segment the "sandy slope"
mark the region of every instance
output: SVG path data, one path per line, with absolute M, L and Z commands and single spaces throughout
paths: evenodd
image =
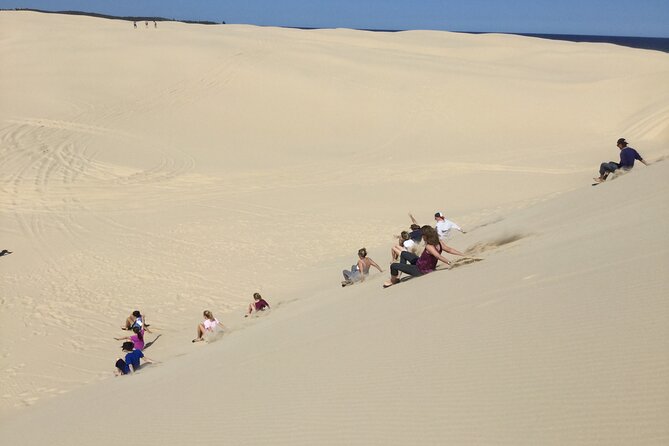
M 0 77 L 0 248 L 15 252 L 0 259 L 2 354 L 0 441 L 111 444 L 138 410 L 150 442 L 165 444 L 203 443 L 215 435 L 233 444 L 661 444 L 669 441 L 666 413 L 669 408 L 667 302 L 669 257 L 666 230 L 669 164 L 659 162 L 594 189 L 588 184 L 599 162 L 616 158 L 615 139 L 625 135 L 650 161 L 666 157 L 669 140 L 669 56 L 607 45 L 562 43 L 510 36 L 476 36 L 431 32 L 385 34 L 337 30 L 306 31 L 236 26 L 212 27 L 176 24 L 136 30 L 122 22 L 4 11 L 0 19 Z M 360 286 L 338 289 L 339 272 L 363 245 L 385 266 L 392 234 L 402 229 L 410 209 L 425 223 L 438 208 L 471 230 L 452 244 L 476 253 L 486 260 L 382 290 L 380 274 Z M 146 354 L 162 362 L 128 378 L 109 378 L 123 317 L 135 307 L 145 311 L 160 337 Z M 219 343 L 192 346 L 193 328 L 203 308 L 209 308 L 232 329 Z M 257 289 L 277 307 L 263 318 L 243 320 L 241 309 Z

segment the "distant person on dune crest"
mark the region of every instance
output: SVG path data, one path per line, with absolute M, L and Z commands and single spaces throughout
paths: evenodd
M 268 310 L 270 309 L 270 305 L 263 299 L 259 292 L 253 293 L 254 302 L 250 303 L 249 305 L 247 314 L 244 316 L 246 317 L 250 316 L 253 312 L 258 312 Z
M 214 334 L 220 331 L 223 327 L 221 323 L 214 317 L 211 311 L 206 310 L 203 312 L 204 320 L 197 326 L 197 338 L 192 340 L 193 343 L 203 341 L 205 340 L 205 335 Z
M 647 166 L 648 164 L 640 155 L 636 150 L 629 146 L 624 137 L 617 140 L 617 146 L 620 150 L 620 162 L 618 163 L 613 161 L 602 163 L 599 170 L 600 177 L 593 178 L 596 183 L 600 183 L 605 181 L 609 175 L 619 169 L 626 171 L 632 170 L 636 159 Z
M 351 270 L 343 270 L 344 281 L 342 282 L 342 286 L 350 285 L 356 282 L 363 282 L 369 273 L 370 268 L 373 266 L 381 272 L 383 271 L 372 259 L 367 257 L 367 252 L 365 247 L 358 250 L 358 255 L 359 259 L 356 265 L 352 265 Z

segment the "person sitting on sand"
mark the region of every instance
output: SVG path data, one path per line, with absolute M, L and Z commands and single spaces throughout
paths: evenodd
M 132 330 L 135 335 L 125 337 L 115 338 L 113 339 L 118 340 L 128 340 L 132 342 L 134 346 L 134 349 L 139 350 L 143 350 L 145 345 L 144 340 L 143 331 L 140 327 L 136 326 Z
M 445 238 L 439 237 L 441 245 L 443 251 L 445 251 L 450 254 L 465 257 L 465 254 L 453 248 L 446 244 L 446 240 L 447 236 Z M 419 239 L 416 243 L 420 243 L 422 236 L 422 228 L 416 224 L 416 220 L 411 213 L 409 213 L 410 219 L 414 222 L 411 227 L 417 226 L 419 229 L 413 232 L 419 233 L 421 237 Z M 437 220 L 437 215 L 440 215 L 444 221 L 447 221 L 439 211 L 435 215 L 435 220 Z M 436 228 L 432 228 L 438 231 L 438 224 Z M 465 233 L 462 229 L 458 229 L 462 232 Z M 448 223 L 454 224 L 452 221 Z M 412 232 L 409 236 L 411 237 Z
M 596 183 L 600 183 L 606 180 L 608 175 L 619 169 L 623 169 L 624 171 L 628 171 L 632 169 L 636 159 L 647 166 L 648 164 L 640 155 L 636 150 L 628 146 L 628 144 L 624 138 L 620 138 L 617 142 L 617 146 L 620 150 L 620 164 L 613 161 L 602 163 L 600 166 L 599 172 L 600 176 L 596 178 L 593 178 Z
M 402 231 L 398 237 L 398 243 L 391 248 L 391 253 L 392 261 L 396 261 L 399 257 L 402 252 L 407 251 L 415 253 L 417 247 L 417 243 L 409 237 L 409 233 L 406 231 Z
M 127 330 L 133 330 L 134 327 L 139 327 L 143 331 L 145 330 L 150 333 L 152 332 L 148 329 L 149 325 L 145 323 L 145 318 L 139 310 L 135 310 L 126 320 L 125 325 L 122 329 Z
M 137 371 L 140 367 L 140 360 L 143 360 L 148 363 L 153 363 L 153 361 L 144 355 L 141 350 L 135 350 L 133 342 L 128 341 L 123 343 L 122 348 L 123 352 L 129 352 L 125 355 L 125 359 L 117 359 L 116 364 L 116 374 L 126 375 Z
M 221 323 L 214 317 L 211 311 L 207 310 L 203 311 L 204 320 L 197 326 L 197 338 L 193 339 L 192 342 L 197 342 L 204 341 L 205 334 L 212 334 L 223 328 Z
M 383 285 L 384 288 L 391 286 L 399 282 L 399 272 L 403 272 L 412 276 L 420 276 L 434 271 L 439 260 L 450 266 L 450 261 L 441 255 L 442 251 L 442 244 L 435 229 L 428 225 L 421 227 L 423 234 L 423 239 L 425 242 L 425 249 L 419 258 L 414 254 L 407 251 L 401 253 L 400 258 L 400 262 L 391 264 L 390 268 L 391 274 L 390 280 Z
M 0 252 L 0 256 L 3 256 L 11 254 L 12 252 L 5 249 L 4 249 Z
M 262 297 L 258 292 L 253 293 L 254 302 L 249 304 L 248 311 L 245 317 L 247 317 L 254 312 L 269 310 L 270 308 L 269 304 Z
M 374 267 L 383 273 L 383 271 L 372 259 L 367 257 L 367 252 L 365 247 L 358 250 L 358 255 L 359 259 L 356 265 L 352 266 L 351 270 L 343 270 L 343 275 L 345 279 L 342 283 L 343 286 L 357 282 L 361 282 L 365 280 L 366 277 L 369 273 L 370 267 Z
M 440 239 L 446 241 L 450 238 L 450 232 L 453 228 L 457 230 L 464 234 L 466 233 L 462 228 L 455 223 L 445 218 L 442 212 L 436 212 L 434 216 L 436 223 L 436 230 Z

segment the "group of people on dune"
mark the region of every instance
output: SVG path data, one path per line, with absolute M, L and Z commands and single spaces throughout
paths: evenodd
M 146 332 L 151 333 L 146 322 L 145 316 L 137 309 L 126 319 L 124 326 L 120 327 L 124 330 L 130 331 L 134 334 L 123 337 L 115 337 L 114 339 L 119 341 L 124 340 L 121 349 L 125 354 L 124 358 L 117 358 L 115 365 L 115 375 L 125 375 L 133 373 L 140 369 L 142 361 L 148 363 L 153 363 L 154 361 L 144 355 L 143 350 L 149 345 L 144 343 L 144 335 Z M 193 343 L 204 341 L 209 337 L 223 332 L 224 327 L 211 311 L 205 310 L 203 313 L 204 320 L 197 325 L 197 337 L 192 340 Z M 253 295 L 253 302 L 250 303 L 244 316 L 247 317 L 255 313 L 265 311 L 271 309 L 269 304 L 257 291 Z
M 439 261 L 450 267 L 452 263 L 441 254 L 444 252 L 459 256 L 465 255 L 446 244 L 452 229 L 465 233 L 457 224 L 445 218 L 441 212 L 437 212 L 434 216 L 436 223 L 435 228 L 429 225 L 419 226 L 413 215 L 409 214 L 412 222 L 409 231 L 402 231 L 398 237 L 398 243 L 391 248 L 392 263 L 390 265 L 390 279 L 384 283 L 382 287 L 389 287 L 399 282 L 400 273 L 404 273 L 414 277 L 423 275 L 435 270 Z M 613 161 L 602 163 L 599 170 L 599 177 L 594 178 L 595 185 L 605 181 L 610 175 L 619 171 L 626 172 L 632 169 L 636 161 L 649 165 L 635 149 L 629 146 L 625 138 L 618 138 L 616 145 L 620 151 L 620 162 Z M 342 287 L 364 281 L 372 266 L 382 272 L 381 267 L 368 256 L 366 248 L 361 248 L 358 252 L 358 262 L 349 269 L 343 271 L 344 279 L 341 283 Z
M 444 252 L 459 256 L 465 256 L 461 252 L 447 245 L 446 242 L 449 238 L 452 230 L 455 230 L 466 233 L 459 225 L 445 218 L 443 212 L 437 212 L 433 215 L 436 222 L 435 228 L 429 225 L 420 226 L 412 214 L 408 214 L 412 222 L 408 232 L 403 230 L 397 238 L 397 242 L 391 249 L 390 279 L 383 284 L 384 288 L 394 285 L 400 281 L 400 274 L 404 273 L 414 277 L 422 276 L 435 270 L 440 260 L 450 268 L 451 262 L 441 254 Z M 372 266 L 382 272 L 384 272 L 377 263 L 367 256 L 367 251 L 364 247 L 358 251 L 358 262 L 349 269 L 343 271 L 344 280 L 342 286 L 364 281 Z
M 463 253 L 447 245 L 451 231 L 455 230 L 466 233 L 459 225 L 445 218 L 443 212 L 435 212 L 434 217 L 436 223 L 434 227 L 429 225 L 419 225 L 413 215 L 409 213 L 411 224 L 409 230 L 403 231 L 397 236 L 397 242 L 391 249 L 390 278 L 383 284 L 384 288 L 398 284 L 402 273 L 415 277 L 421 276 L 436 270 L 439 261 L 443 262 L 449 269 L 452 264 L 442 253 L 465 257 Z M 117 359 L 115 374 L 122 375 L 133 373 L 139 369 L 141 360 L 150 363 L 154 362 L 142 353 L 146 345 L 144 341 L 144 333 L 149 331 L 145 318 L 139 310 L 135 310 L 126 320 L 123 329 L 133 332 L 130 336 L 115 338 L 124 341 L 121 347 L 126 356 Z M 634 166 L 635 159 L 648 166 L 638 152 L 629 146 L 624 138 L 619 138 L 616 145 L 620 150 L 620 162 L 602 163 L 599 170 L 600 176 L 594 179 L 596 184 L 605 181 L 609 175 L 619 170 L 628 171 Z M 343 271 L 344 279 L 341 284 L 345 286 L 364 281 L 372 267 L 383 273 L 382 268 L 368 256 L 366 248 L 361 248 L 358 252 L 358 261 L 348 270 Z M 216 319 L 211 311 L 203 311 L 204 320 L 197 325 L 197 336 L 192 342 L 200 342 L 206 340 L 208 336 L 223 332 L 223 325 Z M 257 291 L 253 296 L 254 301 L 249 304 L 245 318 L 256 312 L 268 310 L 269 305 Z M 12 252 L 4 250 L 0 255 L 5 255 Z

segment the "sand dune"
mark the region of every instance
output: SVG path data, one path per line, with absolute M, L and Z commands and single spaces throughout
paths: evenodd
M 0 147 L 0 248 L 14 251 L 1 259 L 0 343 L 0 442 L 20 444 L 116 443 L 127 423 L 139 417 L 146 440 L 158 444 L 199 444 L 218 438 L 231 444 L 661 444 L 669 441 L 668 279 L 669 240 L 662 223 L 668 218 L 669 58 L 666 54 L 599 44 L 579 44 L 503 35 L 467 35 L 439 32 L 374 33 L 346 30 L 301 30 L 164 23 L 157 29 L 136 29 L 126 22 L 20 12 L 1 12 L 0 21 Z M 382 290 L 385 274 L 375 274 L 365 283 L 341 289 L 340 274 L 363 245 L 385 269 L 393 236 L 408 224 L 407 211 L 426 224 L 439 209 L 470 231 L 453 239 L 452 245 L 482 259 Z M 146 354 L 159 362 L 130 377 L 112 378 L 124 316 L 140 307 L 154 328 Z M 599 163 L 616 157 L 615 139 L 624 135 L 652 164 L 594 188 L 589 185 Z M 192 345 L 195 326 L 206 307 L 230 329 L 217 343 Z M 274 305 L 271 313 L 247 320 L 241 316 L 254 291 L 259 291 Z

